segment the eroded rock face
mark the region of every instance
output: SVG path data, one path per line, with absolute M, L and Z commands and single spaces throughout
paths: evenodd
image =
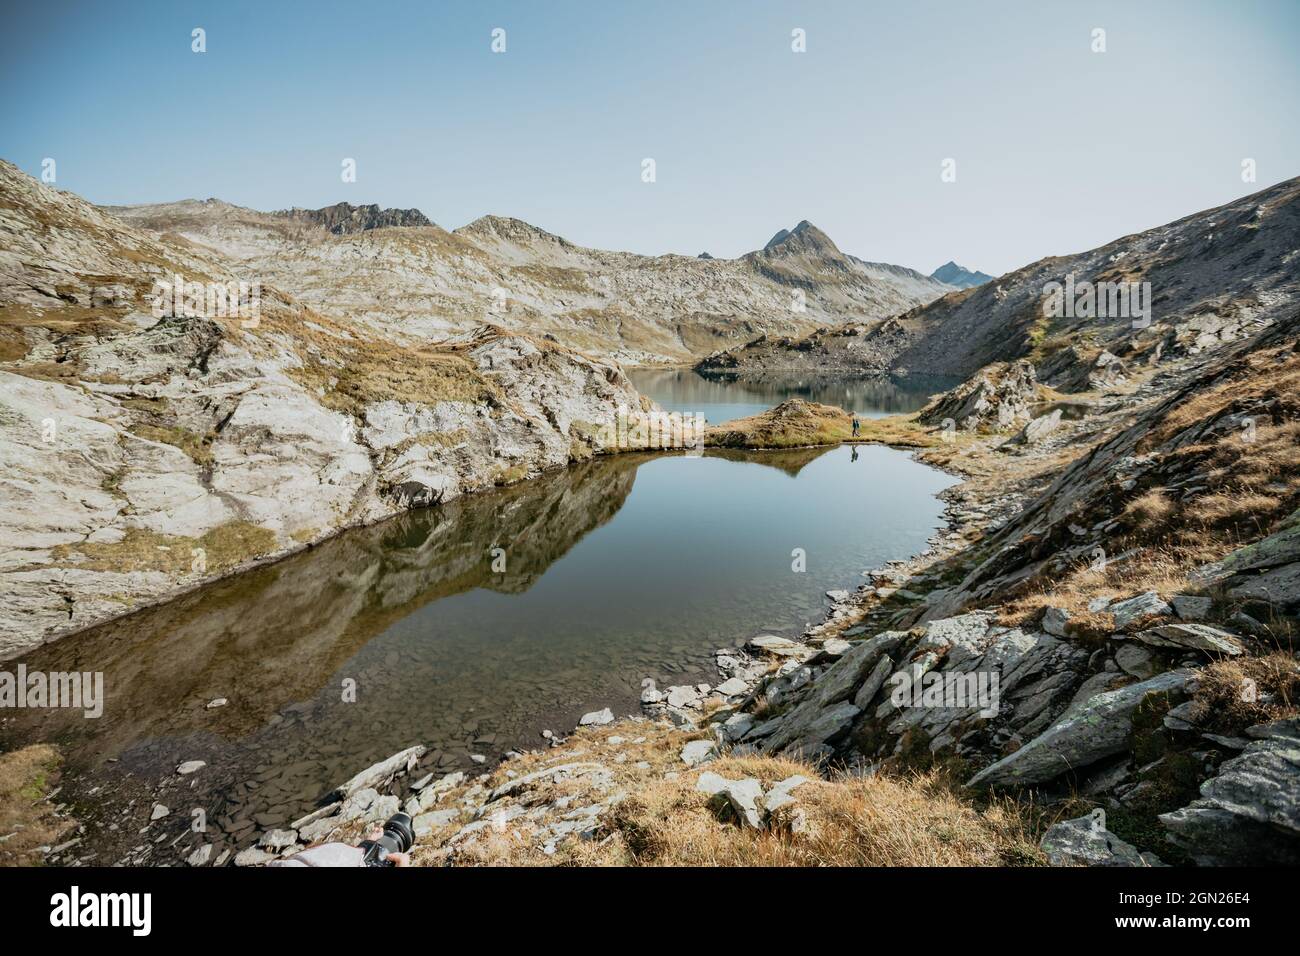
M 1018 750 L 974 775 L 966 785 L 973 787 L 1023 786 L 1046 782 L 1070 770 L 1081 769 L 1125 749 L 1132 731 L 1132 717 L 1138 706 L 1151 695 L 1176 693 L 1184 689 L 1194 672 L 1184 670 L 1165 672 L 1148 680 L 1095 696 Z
M 1155 854 L 1144 854 L 1106 829 L 1104 811 L 1097 810 L 1086 816 L 1057 823 L 1048 829 L 1039 845 L 1053 866 L 1076 866 L 1135 867 L 1161 865 Z
M 1012 363 L 996 363 L 985 368 L 977 375 L 936 399 L 921 413 L 920 420 L 929 425 L 942 426 L 945 421 L 952 421 L 956 428 L 969 431 L 1006 429 L 1030 421 L 1030 408 L 1038 400 L 1036 375 L 1032 364 L 1024 360 Z M 1035 432 L 1042 432 L 1041 438 L 1050 430 L 1040 426 Z
M 0 221 L 0 305 L 19 318 L 3 328 L 6 361 L 0 363 L 0 491 L 7 504 L 0 518 L 0 658 L 14 656 L 37 643 L 143 606 L 263 560 L 279 557 L 336 532 L 614 450 L 638 447 L 638 435 L 619 433 L 619 414 L 639 416 L 647 407 L 617 366 L 547 342 L 482 326 L 441 347 L 411 346 L 364 326 L 317 315 L 277 289 L 265 288 L 258 317 L 155 318 L 154 281 L 178 276 L 225 282 L 253 278 L 239 264 L 134 230 L 68 193 L 58 193 L 0 162 L 0 193 L 7 211 Z

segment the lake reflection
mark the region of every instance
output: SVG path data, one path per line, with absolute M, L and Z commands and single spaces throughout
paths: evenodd
M 110 795 L 128 774 L 147 784 L 168 778 L 182 760 L 207 761 L 184 798 L 207 810 L 217 845 L 234 847 L 253 830 L 285 823 L 311 808 L 322 794 L 368 764 L 416 742 L 429 745 L 428 770 L 470 767 L 469 754 L 495 756 L 515 745 L 534 746 L 543 727 L 566 732 L 584 711 L 611 705 L 617 713 L 634 713 L 642 677 L 666 683 L 716 681 L 710 653 L 767 629 L 793 631 L 822 615 L 825 589 L 857 586 L 862 569 L 919 551 L 941 518 L 936 494 L 952 480 L 889 448 L 866 446 L 792 451 L 604 458 L 495 492 L 471 496 L 342 535 L 304 553 L 34 651 L 22 660 L 30 669 L 103 671 L 107 701 L 103 718 L 90 721 L 58 711 L 13 711 L 0 728 L 0 740 L 7 748 L 36 740 L 56 740 L 65 750 L 74 805 L 97 783 Z M 790 569 L 795 547 L 807 553 L 807 574 Z M 344 701 L 345 681 L 356 681 L 356 702 Z M 505 571 L 493 571 L 493 550 L 505 554 Z

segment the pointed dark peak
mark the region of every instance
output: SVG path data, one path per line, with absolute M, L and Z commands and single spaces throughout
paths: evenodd
M 769 250 L 779 245 L 787 239 L 790 235 L 789 230 L 782 228 L 765 244 L 764 249 Z
M 791 230 L 782 229 L 775 234 L 764 247 L 764 252 L 786 254 L 843 255 L 827 235 L 807 220 L 802 220 Z
M 931 278 L 959 288 L 967 288 L 983 284 L 993 279 L 993 277 L 982 272 L 972 271 L 958 265 L 951 260 L 932 272 Z

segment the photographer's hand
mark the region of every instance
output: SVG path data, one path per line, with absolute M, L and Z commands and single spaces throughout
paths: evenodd
M 408 867 L 410 864 L 410 858 L 408 853 L 396 852 L 389 852 L 385 858 L 394 867 Z M 378 840 L 383 834 L 383 827 L 376 825 L 367 833 L 365 838 L 372 841 Z

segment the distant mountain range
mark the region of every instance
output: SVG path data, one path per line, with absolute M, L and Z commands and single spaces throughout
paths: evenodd
M 767 337 L 709 357 L 699 367 L 746 377 L 785 371 L 910 373 L 965 378 L 991 362 L 1027 357 L 1036 363 L 1039 378 L 1065 391 L 1087 387 L 1100 362 L 1150 362 L 1177 351 L 1200 352 L 1239 338 L 1280 317 L 1300 299 L 1300 181 L 1297 177 L 1235 201 L 1076 255 L 1044 258 L 989 282 L 952 292 L 932 302 L 880 322 L 833 324 L 802 338 Z M 1045 307 L 1049 287 L 1068 284 L 1081 290 L 1097 282 L 1147 286 L 1150 316 L 1069 311 L 1054 315 Z
M 298 300 L 327 315 L 364 323 L 385 334 L 399 334 L 415 341 L 440 341 L 489 321 L 506 329 L 550 336 L 562 344 L 630 364 L 681 363 L 766 335 L 802 335 L 824 325 L 875 320 L 903 312 L 953 291 L 953 287 L 909 268 L 862 260 L 842 252 L 822 231 L 806 221 L 776 234 L 763 248 L 735 259 L 674 255 L 649 256 L 584 248 L 519 219 L 488 215 L 453 231 L 443 229 L 418 210 L 389 210 L 343 203 L 317 210 L 261 212 L 214 200 L 105 208 L 105 212 L 159 237 L 177 237 L 220 254 L 246 273 L 278 288 L 293 289 Z
M 949 261 L 931 273 L 931 277 L 946 284 L 961 288 L 967 288 L 980 285 L 990 281 L 995 277 L 979 271 L 972 271 L 958 265 L 954 261 Z

